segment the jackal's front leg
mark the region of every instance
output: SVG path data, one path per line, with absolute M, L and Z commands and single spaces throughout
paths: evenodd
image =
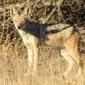
M 28 54 L 28 59 L 29 71 L 27 72 L 30 72 L 33 67 L 33 59 L 34 55 L 33 48 L 27 48 Z
M 38 63 L 39 57 L 39 47 L 35 45 L 34 44 L 32 48 L 28 48 L 28 61 L 29 67 L 29 71 L 32 71 L 34 74 L 37 70 Z
M 34 52 L 33 65 L 33 69 L 35 73 L 37 70 L 39 59 L 39 47 L 35 46 L 34 47 Z

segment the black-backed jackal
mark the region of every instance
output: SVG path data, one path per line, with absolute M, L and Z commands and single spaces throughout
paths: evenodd
M 25 16 L 27 9 L 24 10 L 22 14 L 18 14 L 18 13 L 13 5 L 12 7 L 11 5 L 11 11 L 10 9 L 12 19 L 13 21 L 13 25 L 14 23 L 15 27 L 19 33 L 22 38 L 23 42 L 27 49 L 28 53 L 28 58 L 29 66 L 33 66 L 33 70 L 36 71 L 39 57 L 39 49 L 40 41 L 42 37 L 38 37 L 40 36 L 40 32 L 42 32 L 41 28 L 44 29 L 44 34 L 41 33 L 41 34 L 46 36 L 43 36 L 47 38 L 44 39 L 44 43 L 48 45 L 53 45 L 55 46 L 58 41 L 57 39 L 62 39 L 62 42 L 65 48 L 66 49 L 62 49 L 61 51 L 61 54 L 65 59 L 68 63 L 68 68 L 63 75 L 67 75 L 68 73 L 71 69 L 74 63 L 76 63 L 78 66 L 79 67 L 78 74 L 80 74 L 81 70 L 80 62 L 80 58 L 78 50 L 79 35 L 76 31 L 75 32 L 73 27 L 68 25 L 69 24 L 58 24 L 50 26 L 44 26 L 44 24 L 39 25 L 36 23 L 35 22 L 32 26 L 32 22 L 26 20 Z M 53 31 L 51 34 L 50 31 Z

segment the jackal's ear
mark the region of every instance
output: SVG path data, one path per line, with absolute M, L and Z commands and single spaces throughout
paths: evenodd
M 13 5 L 11 6 L 10 7 L 10 14 L 11 16 L 18 15 L 18 13 L 15 7 Z
M 23 15 L 27 15 L 29 7 L 27 6 L 26 6 L 23 11 L 22 14 Z

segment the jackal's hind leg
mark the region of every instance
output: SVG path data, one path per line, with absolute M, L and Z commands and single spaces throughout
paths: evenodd
M 81 73 L 82 66 L 81 68 L 80 63 L 80 58 L 78 50 L 78 47 L 79 37 L 78 33 L 74 33 L 74 34 L 70 36 L 67 40 L 65 40 L 64 44 L 65 48 L 68 53 L 72 58 L 78 66 L 79 70 L 78 71 L 78 75 L 82 74 Z M 69 62 L 71 62 L 70 60 Z
M 63 74 L 63 76 L 67 76 L 67 75 L 71 69 L 74 63 L 73 59 L 71 57 L 65 49 L 63 49 L 62 51 L 61 49 L 61 54 L 68 63 L 69 65 L 68 64 L 68 68 Z

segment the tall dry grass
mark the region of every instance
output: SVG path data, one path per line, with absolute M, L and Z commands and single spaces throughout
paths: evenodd
M 73 68 L 66 79 L 62 77 L 63 71 L 64 73 L 68 66 L 68 64 L 67 63 L 59 53 L 59 51 L 57 51 L 61 48 L 59 47 L 55 47 L 57 48 L 51 47 L 39 47 L 41 48 L 40 51 L 40 57 L 37 71 L 36 75 L 31 74 L 33 73 L 28 73 L 29 65 L 28 67 L 27 54 L 26 49 L 24 45 L 23 44 L 22 40 L 20 38 L 16 41 L 17 40 L 10 41 L 10 39 L 7 34 L 6 38 L 4 42 L 5 43 L 0 44 L 0 85 L 84 85 L 85 83 L 85 69 L 83 71 L 83 75 L 82 73 L 79 77 L 75 78 L 74 76 L 76 75 L 78 68 L 75 63 Z M 85 67 L 85 58 L 83 55 L 81 58 L 82 62 L 83 60 L 84 66 Z

